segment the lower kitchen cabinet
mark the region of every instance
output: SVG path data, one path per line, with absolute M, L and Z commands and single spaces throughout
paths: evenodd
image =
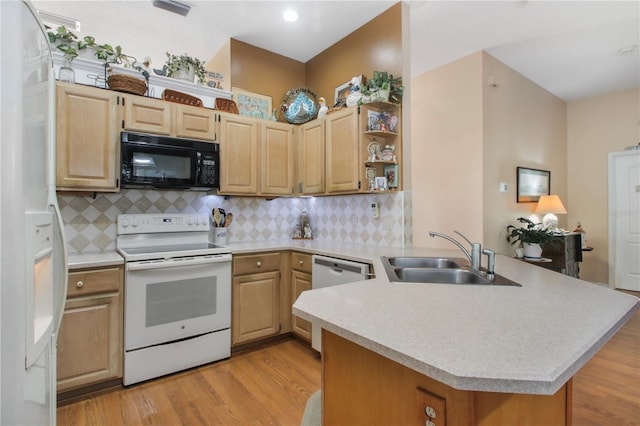
M 92 385 L 122 377 L 123 363 L 123 268 L 121 266 L 78 270 L 69 272 L 68 294 L 57 343 L 57 393 Z
M 241 255 L 234 256 L 233 263 L 232 306 L 232 345 L 236 345 L 275 335 L 280 332 L 280 253 L 266 253 L 262 254 Z
M 303 253 L 293 252 L 291 255 L 291 278 L 292 300 L 292 304 L 296 301 L 299 295 L 304 291 L 311 289 L 312 279 L 312 259 L 311 255 Z M 296 335 L 307 341 L 311 342 L 311 323 L 292 314 L 292 332 Z

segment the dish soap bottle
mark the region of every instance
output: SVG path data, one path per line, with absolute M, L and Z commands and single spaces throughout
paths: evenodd
M 576 229 L 575 228 L 573 232 L 578 233 L 580 233 L 581 241 L 581 248 L 583 249 L 587 248 L 586 236 L 586 232 L 581 226 L 581 222 L 579 222 L 578 221 Z

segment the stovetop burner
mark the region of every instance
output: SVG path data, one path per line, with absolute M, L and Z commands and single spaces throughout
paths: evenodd
M 127 262 L 134 261 L 157 259 L 167 259 L 177 257 L 188 257 L 230 253 L 230 248 L 210 243 L 211 237 L 209 233 L 211 229 L 208 214 L 127 214 L 117 216 L 117 251 L 124 257 Z

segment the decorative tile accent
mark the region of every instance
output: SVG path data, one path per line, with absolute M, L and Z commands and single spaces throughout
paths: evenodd
M 307 210 L 316 240 L 322 240 L 383 246 L 406 247 L 411 245 L 412 220 L 411 213 L 411 193 L 405 192 L 301 198 L 278 198 L 271 200 L 252 197 L 226 197 L 190 191 L 174 191 L 126 189 L 114 194 L 98 194 L 96 198 L 60 193 L 58 197 L 70 253 L 74 254 L 106 251 L 115 249 L 117 215 L 125 213 L 210 213 L 215 206 L 235 215 L 228 232 L 229 243 L 271 240 L 289 240 L 303 210 Z M 371 218 L 371 202 L 378 202 L 380 207 L 380 218 Z

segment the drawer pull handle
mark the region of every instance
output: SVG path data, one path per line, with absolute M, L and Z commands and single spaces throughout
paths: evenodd
M 261 261 L 257 261 L 256 264 L 257 267 L 261 267 L 262 263 Z
M 303 265 L 304 261 L 302 260 L 300 260 L 299 263 L 301 265 Z
M 84 282 L 83 281 L 79 281 L 76 283 L 76 287 L 78 288 L 82 288 L 84 286 Z

